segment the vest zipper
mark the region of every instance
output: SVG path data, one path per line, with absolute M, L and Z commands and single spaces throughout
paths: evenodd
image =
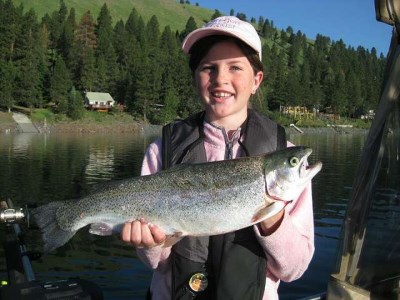
M 222 130 L 225 141 L 225 146 L 226 144 L 225 151 L 225 158 L 226 160 L 234 158 L 233 157 L 233 146 L 235 141 L 239 135 L 241 129 L 239 128 L 233 132 L 233 133 L 230 138 L 223 127 Z

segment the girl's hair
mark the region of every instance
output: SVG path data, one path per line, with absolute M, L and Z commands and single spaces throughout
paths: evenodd
M 197 41 L 191 48 L 189 52 L 190 56 L 189 62 L 189 66 L 193 74 L 203 58 L 207 55 L 208 51 L 215 45 L 221 42 L 227 41 L 231 41 L 235 43 L 242 51 L 249 61 L 252 67 L 255 75 L 258 71 L 263 71 L 263 66 L 258 54 L 255 50 L 240 40 L 236 38 L 231 36 L 221 35 L 211 35 L 203 38 Z

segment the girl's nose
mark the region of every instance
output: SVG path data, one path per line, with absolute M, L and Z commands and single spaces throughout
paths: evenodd
M 228 83 L 228 71 L 223 68 L 219 68 L 215 70 L 214 82 L 218 85 L 223 85 Z

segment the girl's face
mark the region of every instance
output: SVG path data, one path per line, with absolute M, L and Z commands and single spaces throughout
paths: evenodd
M 246 119 L 249 100 L 252 93 L 255 93 L 263 78 L 263 72 L 260 71 L 255 74 L 250 62 L 238 46 L 233 41 L 223 41 L 212 46 L 205 57 L 203 58 L 195 71 L 195 77 L 196 87 L 199 94 L 205 107 L 207 117 L 210 122 L 213 122 L 230 130 L 238 128 Z

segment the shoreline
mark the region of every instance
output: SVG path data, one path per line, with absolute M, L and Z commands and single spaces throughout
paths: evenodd
M 72 122 L 56 122 L 52 123 L 34 122 L 33 123 L 40 133 L 49 133 L 47 134 L 60 133 L 90 134 L 97 133 L 126 133 L 133 134 L 137 133 L 146 134 L 161 134 L 162 125 L 154 125 L 140 121 L 120 119 L 121 120 L 113 120 L 110 122 L 99 123 L 90 121 Z M 358 128 L 337 126 L 321 127 L 306 127 L 284 126 L 288 136 L 292 135 L 311 134 L 367 134 L 369 130 Z M 9 114 L 3 113 L 0 112 L 0 134 L 18 134 L 20 131 L 19 125 L 13 119 Z
M 61 133 L 75 133 L 82 134 L 105 133 L 122 133 L 120 134 L 129 133 L 138 133 L 161 134 L 162 125 L 155 125 L 136 122 L 131 123 L 109 124 L 83 123 L 85 124 L 71 123 L 55 123 L 46 125 L 35 123 L 33 124 L 39 129 L 40 133 L 47 133 L 52 134 Z M 300 132 L 292 127 L 285 127 L 286 133 L 289 137 L 290 135 L 313 134 L 367 134 L 369 129 L 332 127 L 298 127 L 303 132 Z M 15 134 L 19 133 L 18 125 L 15 123 L 10 123 L 8 124 L 0 124 L 0 134 Z

